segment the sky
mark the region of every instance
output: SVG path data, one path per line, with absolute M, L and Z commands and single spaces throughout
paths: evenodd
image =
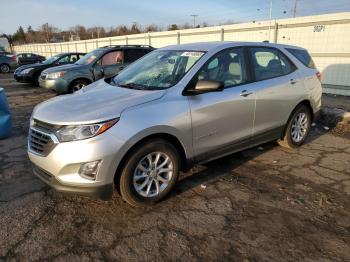
M 0 33 L 14 33 L 21 24 L 25 29 L 30 25 L 35 29 L 44 23 L 48 23 L 63 30 L 79 24 L 87 27 L 94 26 L 101 26 L 106 27 L 122 25 L 130 25 L 135 22 L 143 26 L 151 24 L 155 24 L 164 28 L 172 24 L 182 24 L 186 23 L 193 24 L 193 18 L 189 15 L 194 14 L 198 15 L 197 22 L 201 23 L 205 22 L 211 25 L 217 25 L 228 21 L 241 22 L 264 20 L 269 18 L 269 0 L 151 0 L 97 0 L 0 0 Z M 350 11 L 350 0 L 297 0 L 297 16 L 321 14 L 335 12 L 345 12 Z M 272 0 L 273 5 L 272 12 L 272 18 L 288 18 L 293 16 L 293 9 L 295 0 Z

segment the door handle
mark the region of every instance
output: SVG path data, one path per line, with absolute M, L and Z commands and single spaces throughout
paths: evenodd
M 247 90 L 243 90 L 243 92 L 242 90 L 240 96 L 246 97 L 254 93 L 252 92 L 248 92 Z
M 290 84 L 294 85 L 295 84 L 298 82 L 293 79 L 290 79 Z

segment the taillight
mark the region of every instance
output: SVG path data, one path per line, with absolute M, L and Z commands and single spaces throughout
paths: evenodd
M 321 82 L 322 80 L 322 74 L 319 72 L 317 72 L 316 75 L 319 81 Z
M 15 55 L 13 55 L 11 59 L 12 61 L 16 61 L 17 60 Z

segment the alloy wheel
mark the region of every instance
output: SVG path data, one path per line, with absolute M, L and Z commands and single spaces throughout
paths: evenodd
M 163 152 L 152 152 L 145 156 L 141 160 L 136 167 L 133 176 L 133 184 L 136 191 L 140 196 L 149 198 L 157 196 L 167 188 L 170 182 L 173 175 L 174 170 L 174 166 L 173 162 L 169 156 Z
M 0 66 L 0 72 L 4 73 L 8 73 L 10 70 L 9 66 L 5 64 L 4 64 Z
M 79 82 L 75 84 L 72 89 L 73 93 L 78 91 L 84 87 L 86 86 L 86 84 L 81 82 Z
M 293 142 L 298 143 L 304 139 L 308 131 L 308 117 L 306 113 L 302 112 L 300 112 L 294 119 L 292 124 L 291 133 L 291 137 L 293 141 Z

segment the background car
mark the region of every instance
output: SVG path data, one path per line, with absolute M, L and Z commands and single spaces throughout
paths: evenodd
M 3 139 L 10 136 L 12 131 L 11 116 L 6 96 L 3 88 L 0 87 L 0 139 Z
M 31 53 L 20 53 L 22 54 L 17 54 L 17 60 L 19 65 L 33 64 L 36 63 L 41 62 L 47 59 L 43 56 Z
M 75 53 L 64 53 L 51 57 L 48 59 L 40 63 L 33 64 L 21 66 L 14 72 L 14 78 L 19 82 L 29 83 L 33 83 L 38 86 L 38 80 L 42 71 L 48 68 L 63 65 L 75 63 L 77 61 L 86 54 L 82 53 L 79 53 L 73 52 Z
M 12 70 L 16 69 L 18 67 L 18 63 L 15 55 L 11 54 L 4 52 L 6 53 L 0 53 L 0 73 L 8 73 Z
M 40 86 L 46 88 L 55 90 L 58 93 L 72 93 L 91 83 L 104 77 L 111 77 L 117 74 L 121 70 L 131 63 L 155 49 L 153 47 L 146 45 L 119 45 L 117 46 L 107 46 L 99 48 L 87 54 L 74 64 L 62 66 L 55 68 L 53 68 L 43 71 L 39 80 Z

